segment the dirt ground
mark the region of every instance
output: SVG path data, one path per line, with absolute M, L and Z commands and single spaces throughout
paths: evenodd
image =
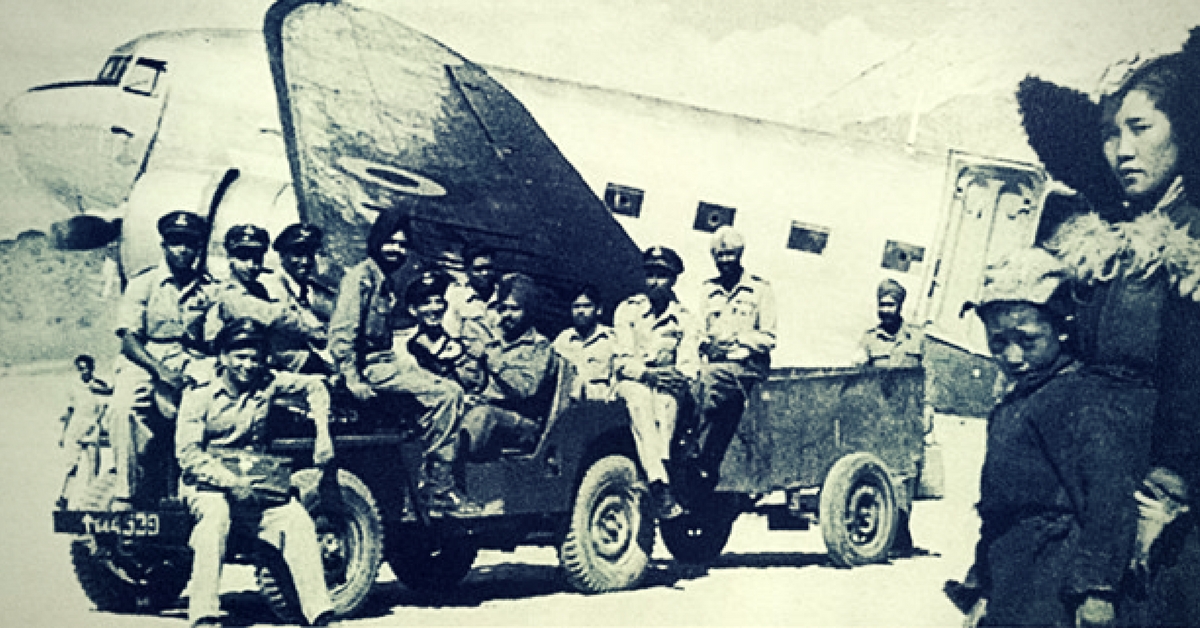
M 651 575 L 638 590 L 589 597 L 567 589 L 559 577 L 553 549 L 523 548 L 513 553 L 483 552 L 470 576 L 454 591 L 434 597 L 407 591 L 384 566 L 364 616 L 342 623 L 346 626 L 469 625 L 641 625 L 956 626 L 962 617 L 940 592 L 945 579 L 962 577 L 970 561 L 979 523 L 973 512 L 984 445 L 984 424 L 981 420 L 939 416 L 935 431 L 945 454 L 946 498 L 916 503 L 912 523 L 914 540 L 929 555 L 848 570 L 834 568 L 828 561 L 819 531 L 768 531 L 765 518 L 743 514 L 722 557 L 706 569 L 676 564 L 660 541 Z M 186 626 L 185 605 L 155 616 L 114 615 L 95 611 L 76 583 L 67 557 L 70 537 L 53 534 L 50 512 L 60 486 L 63 463 L 57 446 L 62 374 L 8 375 L 0 377 L 0 493 L 4 514 L 0 522 L 0 548 L 4 557 L 0 574 L 0 621 L 5 626 L 109 627 Z M 225 572 L 223 604 L 233 625 L 274 625 L 274 619 L 255 591 L 250 568 L 232 566 Z

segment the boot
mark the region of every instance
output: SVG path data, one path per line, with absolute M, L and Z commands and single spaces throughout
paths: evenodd
M 660 480 L 656 480 L 651 483 L 649 487 L 653 506 L 656 508 L 656 516 L 661 520 L 669 520 L 677 518 L 684 514 L 684 510 L 675 499 L 668 484 Z
M 436 517 L 444 516 L 462 518 L 477 517 L 483 514 L 483 508 L 469 500 L 457 487 L 451 463 L 439 460 L 429 459 L 426 466 L 426 479 L 424 485 L 425 500 L 431 516 Z

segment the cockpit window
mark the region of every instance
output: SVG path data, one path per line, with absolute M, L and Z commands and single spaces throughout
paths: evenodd
M 97 77 L 97 83 L 104 84 L 114 85 L 119 83 L 132 57 L 125 55 L 115 55 L 108 58 L 105 64 Z
M 128 70 L 124 83 L 124 91 L 149 96 L 154 94 L 160 74 L 164 72 L 166 64 L 164 61 L 146 58 L 141 58 Z

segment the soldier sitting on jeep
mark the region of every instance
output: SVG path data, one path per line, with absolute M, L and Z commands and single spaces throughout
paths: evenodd
M 533 449 L 542 431 L 546 404 L 546 383 L 554 365 L 555 355 L 548 339 L 533 327 L 530 309 L 536 297 L 536 286 L 530 277 L 513 272 L 499 282 L 497 298 L 499 322 L 502 337 L 486 345 L 483 365 L 489 380 L 482 396 L 486 402 L 470 408 L 463 419 L 463 431 L 470 437 L 466 447 L 472 460 L 495 457 L 502 448 L 510 447 L 528 451 Z

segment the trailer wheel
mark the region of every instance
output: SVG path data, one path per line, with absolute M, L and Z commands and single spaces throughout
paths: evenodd
M 576 589 L 585 593 L 598 593 L 635 587 L 645 574 L 653 548 L 655 531 L 644 486 L 639 480 L 636 464 L 625 455 L 609 455 L 593 463 L 582 479 L 575 498 L 568 531 L 559 549 L 559 556 L 567 581 Z
M 734 523 L 740 513 L 738 495 L 730 495 L 718 493 L 711 495 L 701 503 L 693 504 L 688 512 L 677 518 L 659 522 L 659 528 L 664 542 L 675 559 L 687 563 L 703 564 L 711 562 L 720 556 L 731 534 Z
M 454 587 L 469 573 L 478 554 L 478 548 L 467 539 L 443 539 L 439 544 L 423 531 L 413 529 L 406 533 L 398 529 L 390 530 L 385 548 L 386 558 L 396 578 L 408 588 L 419 591 L 439 591 Z
M 366 485 L 351 472 L 339 469 L 336 478 L 338 487 L 321 486 L 323 472 L 318 469 L 305 469 L 292 474 L 292 484 L 299 492 L 299 499 L 313 519 L 325 569 L 325 577 L 336 617 L 349 617 L 361 609 L 376 579 L 381 561 L 384 541 L 381 519 L 374 499 Z M 273 552 L 256 567 L 259 588 L 280 620 L 292 623 L 301 623 L 303 618 L 294 587 L 281 556 Z M 341 488 L 331 494 L 330 488 Z
M 152 613 L 172 606 L 177 602 L 190 577 L 191 563 L 186 554 L 173 557 L 157 557 L 150 560 L 142 559 L 130 554 L 122 554 L 116 547 L 101 547 L 93 537 L 73 541 L 70 547 L 72 562 L 77 579 L 85 593 L 100 611 L 127 613 Z
M 819 511 L 820 525 L 830 558 L 839 567 L 850 567 L 886 561 L 895 536 L 898 519 L 894 487 L 884 464 L 874 454 L 859 452 L 842 457 L 832 468 L 826 478 L 820 494 Z

